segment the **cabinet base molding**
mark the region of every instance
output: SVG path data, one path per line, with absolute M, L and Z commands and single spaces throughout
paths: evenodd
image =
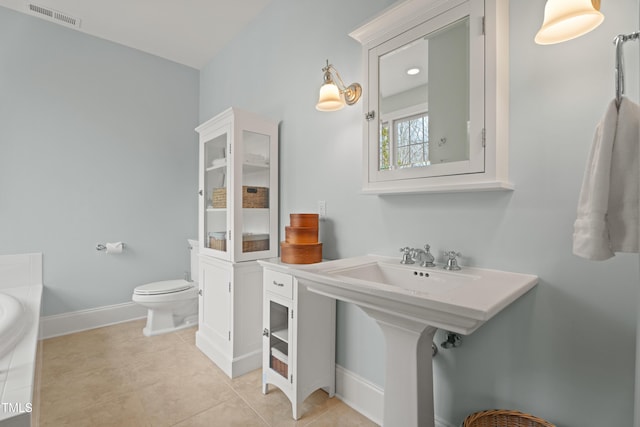
M 262 365 L 262 349 L 261 347 L 247 353 L 239 355 L 233 359 L 228 357 L 226 352 L 221 351 L 216 345 L 203 334 L 198 331 L 196 334 L 196 346 L 230 378 L 235 378 L 254 370 L 259 369 Z

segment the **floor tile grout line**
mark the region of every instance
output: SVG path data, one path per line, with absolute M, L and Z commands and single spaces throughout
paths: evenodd
M 264 422 L 267 427 L 272 427 L 271 425 L 262 415 L 256 408 L 254 408 L 250 401 L 247 399 L 240 393 L 236 389 L 233 385 L 233 383 L 232 382 L 231 387 L 231 388 L 236 395 Z

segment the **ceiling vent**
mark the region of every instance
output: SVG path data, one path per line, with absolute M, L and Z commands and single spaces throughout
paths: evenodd
M 62 12 L 60 12 L 50 8 L 32 3 L 27 3 L 27 11 L 31 14 L 50 21 L 67 26 L 76 28 L 80 28 L 80 19 L 71 16 Z

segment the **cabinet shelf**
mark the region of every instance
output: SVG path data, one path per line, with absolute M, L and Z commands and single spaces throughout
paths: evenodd
M 270 213 L 269 212 L 269 208 L 242 208 L 243 211 L 260 212 Z M 208 212 L 226 212 L 227 208 L 212 208 L 210 207 L 205 210 Z
M 269 163 L 262 163 L 248 162 L 244 162 L 242 165 L 245 170 L 251 172 L 249 171 L 253 171 L 264 170 L 269 169 L 270 165 Z
M 269 208 L 242 208 L 243 211 L 259 212 L 263 212 L 267 213 L 269 212 Z
M 205 169 L 206 171 L 207 172 L 208 172 L 220 169 L 224 169 L 227 167 L 227 163 L 226 162 L 219 164 L 210 166 Z
M 241 165 L 249 172 L 254 171 L 264 170 L 268 170 L 270 166 L 269 163 L 261 163 L 245 162 Z M 220 163 L 215 165 L 212 165 L 206 168 L 206 172 L 210 172 L 215 170 L 224 169 L 228 166 L 226 160 L 224 163 Z
M 273 336 L 286 343 L 288 343 L 288 328 L 282 328 L 284 329 L 280 329 L 273 331 L 272 332 L 272 336 Z

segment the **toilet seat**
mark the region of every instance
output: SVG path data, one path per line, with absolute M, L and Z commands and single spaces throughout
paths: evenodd
M 193 282 L 188 282 L 182 279 L 178 279 L 176 280 L 170 280 L 154 282 L 136 287 L 134 290 L 134 295 L 160 295 L 181 292 L 189 289 L 193 287 Z

